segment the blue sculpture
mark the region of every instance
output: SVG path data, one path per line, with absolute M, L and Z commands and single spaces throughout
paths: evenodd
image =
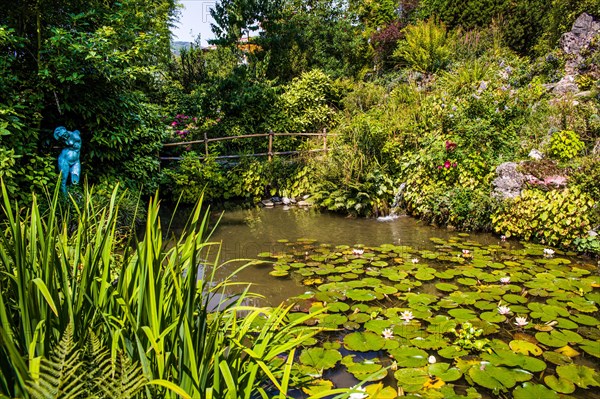
M 80 133 L 77 129 L 71 132 L 62 126 L 60 126 L 55 129 L 54 134 L 55 139 L 64 142 L 66 146 L 62 151 L 58 158 L 58 164 L 61 175 L 61 190 L 65 195 L 67 192 L 67 181 L 70 174 L 71 177 L 71 183 L 75 185 L 79 183 L 81 169 L 80 158 L 81 140 Z

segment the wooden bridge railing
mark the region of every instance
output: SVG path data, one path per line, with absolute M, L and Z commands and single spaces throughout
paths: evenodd
M 215 157 L 217 159 L 234 159 L 246 156 L 267 156 L 270 162 L 274 155 L 287 155 L 298 154 L 302 152 L 307 152 L 311 153 L 316 152 L 327 152 L 328 148 L 327 140 L 328 136 L 327 130 L 323 129 L 322 133 L 275 133 L 271 130 L 269 133 L 251 134 L 245 135 L 214 138 L 208 138 L 206 132 L 204 134 L 204 139 L 185 142 L 167 143 L 162 146 L 164 147 L 187 146 L 194 144 L 204 144 L 205 157 L 200 157 L 201 160 L 209 156 L 209 143 L 214 142 L 241 139 L 264 137 L 268 137 L 268 151 L 265 153 L 260 153 L 240 155 L 223 155 Z M 292 151 L 274 152 L 273 149 L 274 136 L 313 136 L 322 137 L 323 141 L 323 147 L 320 149 L 316 149 L 305 151 Z M 159 157 L 160 160 L 180 160 L 182 157 Z M 333 135 L 329 134 L 329 136 L 337 136 Z

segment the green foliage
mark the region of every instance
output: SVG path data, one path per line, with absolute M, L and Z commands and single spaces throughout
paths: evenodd
M 550 139 L 550 143 L 549 154 L 554 158 L 563 161 L 570 160 L 583 150 L 584 144 L 575 132 L 568 130 L 562 130 L 553 133 Z
M 244 289 L 232 298 L 229 292 L 232 275 L 216 282 L 215 277 L 219 271 L 219 244 L 206 242 L 204 235 L 208 228 L 208 214 L 202 212 L 200 198 L 183 233 L 179 234 L 175 244 L 163 242 L 163 237 L 170 233 L 162 230 L 158 214 L 158 199 L 151 200 L 143 238 L 139 242 L 132 236 L 131 246 L 122 251 L 114 247 L 119 193 L 115 190 L 108 206 L 98 207 L 85 191 L 83 206 L 61 207 L 57 188 L 45 215 L 40 214 L 36 195 L 30 210 L 13 206 L 3 188 L 5 232 L 0 238 L 0 275 L 2 291 L 0 304 L 0 394 L 15 397 L 27 396 L 27 381 L 33 377 L 41 356 L 50 359 L 40 371 L 52 384 L 65 383 L 69 377 L 84 378 L 78 363 L 77 343 L 85 341 L 88 329 L 94 330 L 98 340 L 93 339 L 86 356 L 95 360 L 101 376 L 114 378 L 115 390 L 108 389 L 106 379 L 99 382 L 107 388 L 101 395 L 123 394 L 140 386 L 142 382 L 130 362 L 138 362 L 149 385 L 146 392 L 149 397 L 183 398 L 204 397 L 223 398 L 236 397 L 250 399 L 257 392 L 266 397 L 265 387 L 270 383 L 275 392 L 286 395 L 290 385 L 291 361 L 282 362 L 280 357 L 293 359 L 296 348 L 319 331 L 302 324 L 315 313 L 290 321 L 287 316 L 290 308 L 260 308 L 245 305 L 250 294 Z M 64 381 L 47 371 L 62 364 L 69 366 Z M 70 226 L 68 211 L 76 213 L 77 226 Z M 60 332 L 68 329 L 73 328 L 58 346 Z M 110 347 L 110 355 L 103 356 L 104 347 Z M 114 270 L 118 270 L 118 279 L 111 276 Z M 58 358 L 52 355 L 53 348 L 57 348 Z M 97 372 L 88 376 L 96 379 Z
M 185 203 L 192 204 L 196 202 L 204 192 L 207 200 L 211 200 L 222 198 L 226 189 L 227 181 L 222 169 L 213 157 L 211 157 L 201 160 L 196 152 L 191 151 L 184 154 L 176 169 L 169 169 L 165 170 L 165 177 L 167 178 L 169 189 L 173 194 L 175 198 L 179 198 Z
M 444 68 L 449 64 L 452 57 L 454 45 L 454 39 L 452 35 L 448 33 L 444 24 L 431 18 L 426 21 L 420 21 L 405 28 L 405 40 L 400 41 L 396 50 L 393 55 L 402 60 L 411 67 L 419 72 L 431 73 Z
M 319 70 L 311 70 L 313 71 L 303 73 L 299 78 L 295 78 L 285 89 L 284 93 L 282 94 L 283 110 L 289 119 L 288 131 L 314 132 L 330 126 L 334 121 L 336 111 L 336 107 L 340 98 L 340 94 L 331 78 L 323 72 Z
M 586 237 L 591 227 L 590 213 L 596 204 L 594 200 L 577 188 L 571 188 L 560 191 L 552 190 L 547 192 L 536 190 L 524 190 L 521 195 L 508 202 L 497 212 L 493 215 L 492 220 L 495 231 L 508 237 L 514 236 L 543 243 L 549 245 L 567 247 L 571 245 L 575 239 Z
M 139 364 L 131 364 L 130 360 L 122 353 L 118 353 L 113 362 L 109 350 L 103 347 L 98 338 L 92 331 L 88 331 L 85 347 L 83 351 L 78 346 L 74 339 L 73 328 L 70 324 L 59 341 L 51 351 L 47 358 L 36 359 L 32 362 L 32 366 L 39 361 L 39 369 L 35 373 L 33 379 L 27 382 L 26 388 L 31 398 L 37 399 L 94 397 L 112 399 L 125 398 L 133 398 L 148 383 Z
M 419 15 L 424 18 L 436 15 L 452 29 L 459 27 L 469 30 L 478 27 L 486 27 L 498 21 L 504 42 L 514 50 L 524 53 L 528 53 L 546 28 L 543 23 L 550 8 L 545 0 L 526 1 L 522 0 L 514 1 L 468 0 L 464 1 L 444 0 L 422 0 L 419 5 Z
M 393 182 L 388 175 L 376 169 L 369 172 L 358 181 L 349 181 L 342 185 L 337 185 L 335 181 L 327 180 L 321 182 L 314 188 L 312 199 L 316 205 L 331 211 L 348 214 L 354 216 L 383 216 L 389 214 L 395 193 L 395 187 Z
M 456 337 L 453 344 L 468 351 L 475 351 L 482 352 L 490 349 L 490 340 L 486 338 L 482 338 L 484 331 L 481 329 L 476 328 L 469 322 L 462 323 L 460 330 L 455 329 L 452 331 Z

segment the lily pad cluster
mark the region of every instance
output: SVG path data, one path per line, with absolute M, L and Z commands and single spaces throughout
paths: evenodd
M 302 349 L 294 367 L 297 373 L 311 376 L 314 382 L 303 388 L 308 395 L 335 385 L 333 376 L 345 373 L 352 375 L 362 397 L 385 398 L 401 395 L 418 398 L 478 398 L 501 394 L 519 398 L 544 398 L 587 397 L 600 388 L 600 323 L 598 305 L 600 301 L 600 280 L 597 267 L 586 260 L 537 245 L 502 242 L 492 245 L 483 245 L 470 239 L 466 233 L 446 240 L 433 238 L 430 249 L 418 249 L 407 246 L 387 244 L 374 247 L 320 244 L 307 238 L 287 243 L 286 252 L 259 254 L 266 260 L 274 262 L 271 275 L 278 278 L 291 278 L 308 287 L 305 294 L 289 299 L 294 305 L 292 318 L 315 314 L 306 324 L 320 326 L 325 330 L 309 346 Z

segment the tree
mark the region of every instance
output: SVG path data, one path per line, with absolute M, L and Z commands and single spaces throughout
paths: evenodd
M 12 30 L 18 43 L 2 43 L 2 54 L 12 54 L 11 73 L 0 78 L 3 85 L 10 85 L 14 91 L 3 92 L 0 101 L 3 106 L 15 109 L 14 98 L 21 100 L 18 106 L 26 109 L 26 113 L 16 117 L 27 129 L 10 128 L 10 132 L 22 142 L 30 143 L 22 155 L 35 156 L 52 142 L 51 133 L 54 127 L 61 125 L 82 131 L 82 164 L 94 174 L 117 174 L 132 183 L 137 179 L 147 180 L 159 168 L 154 154 L 162 133 L 156 108 L 145 106 L 159 76 L 158 72 L 170 57 L 170 28 L 176 15 L 176 0 L 124 0 L 94 1 L 25 0 L 14 5 L 3 2 L 0 6 L 0 25 Z

